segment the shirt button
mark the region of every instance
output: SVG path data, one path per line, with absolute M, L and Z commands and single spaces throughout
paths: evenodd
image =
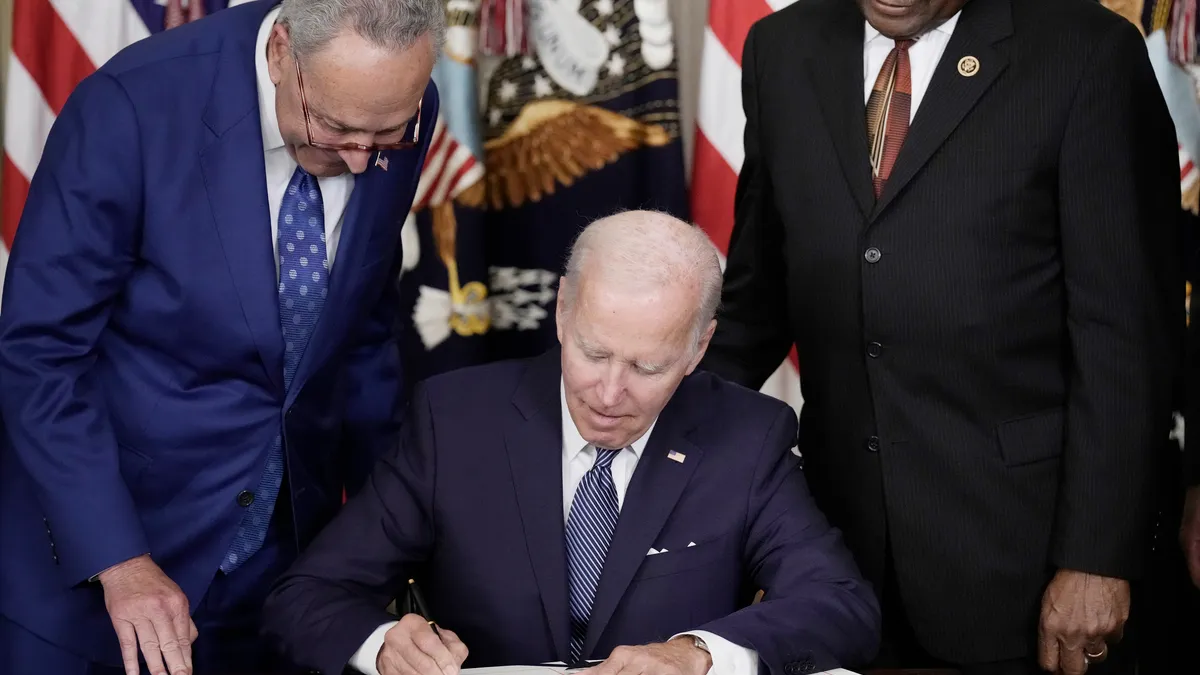
M 254 493 L 244 490 L 238 494 L 236 500 L 239 506 L 246 507 L 250 506 L 254 500 Z
M 882 354 L 883 346 L 878 342 L 870 342 L 867 346 L 867 355 L 872 358 L 877 358 Z
M 873 264 L 878 262 L 882 256 L 881 252 L 878 248 L 872 247 L 865 250 L 864 257 L 867 262 Z
M 871 436 L 867 439 L 866 446 L 867 450 L 871 452 L 878 452 L 880 447 L 880 442 L 878 436 Z

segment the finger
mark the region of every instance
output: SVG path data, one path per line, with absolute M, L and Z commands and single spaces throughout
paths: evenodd
M 1102 641 L 1098 641 L 1088 645 L 1084 654 L 1087 661 L 1092 664 L 1100 663 L 1107 659 L 1108 655 L 1108 649 L 1107 644 Z
M 159 650 L 163 658 L 167 671 L 171 675 L 190 675 L 189 667 L 185 663 L 183 655 L 183 646 L 180 639 L 181 635 L 177 630 L 175 617 L 163 614 L 150 617 L 159 641 Z
M 420 628 L 410 636 L 410 640 L 399 646 L 399 652 L 408 667 L 414 670 L 417 675 L 446 675 L 432 654 L 428 653 L 426 649 L 433 652 L 437 652 L 439 648 L 448 655 L 448 651 L 426 626 L 425 630 L 429 631 L 427 637 Z M 438 644 L 436 648 L 425 641 L 431 639 Z
M 132 624 L 123 620 L 113 621 L 114 628 L 118 638 L 124 668 L 126 675 L 139 675 L 138 650 L 138 638 L 136 630 Z
M 1061 669 L 1064 675 L 1083 675 L 1087 671 L 1088 665 L 1087 661 L 1084 655 L 1082 645 L 1073 645 L 1063 642 L 1059 654 L 1059 660 Z
M 377 660 L 377 665 L 380 675 L 417 675 L 416 671 L 406 664 L 398 649 L 389 645 L 385 645 L 380 654 Z
M 1059 672 L 1059 645 L 1056 637 L 1050 635 L 1045 626 L 1039 626 L 1038 643 L 1038 658 L 1039 664 L 1043 670 L 1053 673 Z
M 464 663 L 469 653 L 469 650 L 456 633 L 439 626 L 439 632 L 442 642 L 451 653 L 459 667 Z
M 184 674 L 189 675 L 193 671 L 192 654 L 192 643 L 195 639 L 193 635 L 196 629 L 192 620 L 187 611 L 179 611 L 174 618 L 174 633 L 177 637 L 182 659 L 185 669 Z
M 151 675 L 168 675 L 163 663 L 157 632 L 150 620 L 142 618 L 135 623 L 139 643 L 144 660 Z

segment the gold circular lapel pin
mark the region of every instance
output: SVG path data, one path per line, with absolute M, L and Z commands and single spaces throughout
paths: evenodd
M 979 72 L 980 64 L 979 60 L 973 56 L 964 56 L 958 61 L 957 68 L 958 72 L 961 76 L 968 77 L 973 76 Z

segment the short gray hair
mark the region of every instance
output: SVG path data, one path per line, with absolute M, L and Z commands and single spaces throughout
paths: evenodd
M 565 308 L 569 311 L 575 298 L 580 276 L 594 255 L 606 278 L 637 284 L 659 287 L 674 284 L 693 284 L 698 287 L 698 302 L 693 329 L 693 345 L 698 346 L 703 333 L 716 315 L 721 298 L 723 278 L 718 251 L 706 233 L 697 227 L 668 214 L 655 211 L 624 211 L 595 221 L 583 230 L 573 245 L 566 264 L 563 286 Z
M 301 59 L 318 52 L 347 27 L 369 42 L 386 49 L 400 51 L 408 49 L 424 35 L 430 35 L 435 57 L 441 53 L 445 39 L 445 15 L 444 0 L 282 0 L 278 22 L 288 27 L 293 57 Z

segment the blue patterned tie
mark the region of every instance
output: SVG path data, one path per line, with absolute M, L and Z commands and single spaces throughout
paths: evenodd
M 284 358 L 284 384 L 289 389 L 327 297 L 328 265 L 326 251 L 323 202 L 317 179 L 298 166 L 289 183 L 281 204 L 278 227 L 279 289 L 279 310 L 285 347 Z M 279 492 L 284 470 L 282 439 L 277 435 L 271 447 L 266 469 L 243 518 L 236 537 L 220 568 L 229 574 L 261 548 Z
M 583 476 L 574 495 L 566 526 L 566 547 L 569 577 L 569 597 L 571 621 L 571 636 L 569 650 L 571 662 L 577 662 L 581 658 L 596 590 L 619 515 L 618 501 L 610 466 L 621 450 L 598 449 L 594 467 Z

